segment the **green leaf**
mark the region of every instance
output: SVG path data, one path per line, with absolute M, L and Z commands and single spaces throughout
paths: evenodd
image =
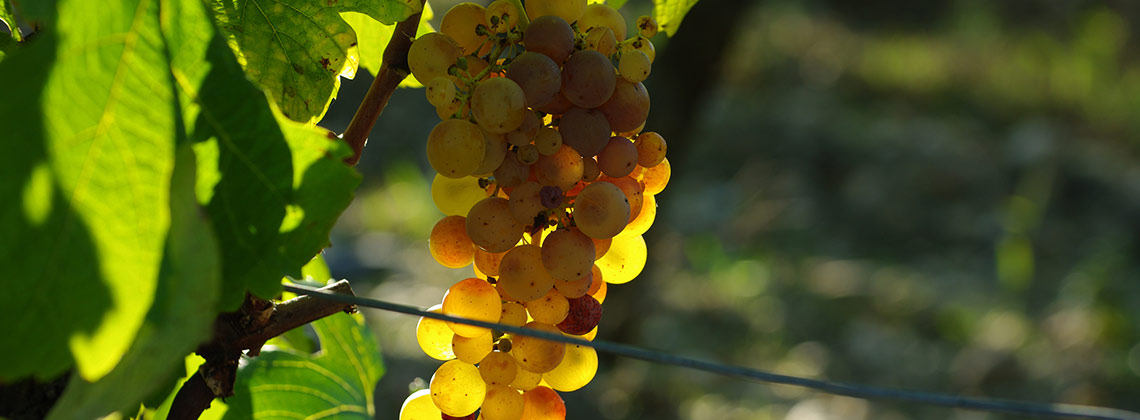
M 10 0 L 0 0 L 0 21 L 3 21 L 9 29 L 11 34 L 11 38 L 18 42 L 22 42 L 23 38 L 14 14 L 12 5 Z
M 338 13 L 349 11 L 361 12 L 383 22 L 397 22 L 418 11 L 418 2 L 402 0 L 213 0 L 216 16 L 222 26 L 229 34 L 235 51 L 239 56 L 249 77 L 260 85 L 278 105 L 283 114 L 296 121 L 316 123 L 323 115 L 340 85 L 339 75 L 351 78 L 355 75 L 358 61 L 356 35 Z
M 340 15 L 352 28 L 357 35 L 359 54 L 359 65 L 367 70 L 375 77 L 381 65 L 383 52 L 394 32 L 394 25 L 381 23 L 365 14 L 353 12 L 345 12 Z M 417 34 L 422 34 L 436 31 L 429 23 L 433 15 L 430 5 L 426 5 L 421 16 L 421 20 Z M 401 83 L 401 87 L 423 87 L 414 78 L 408 77 Z
M 685 15 L 699 0 L 654 0 L 655 9 L 654 14 L 660 28 L 670 37 L 674 35 L 678 29 Z
M 0 318 L 5 320 L 2 332 L 7 342 L 36 344 L 0 347 L 0 359 L 21 361 L 0 365 L 0 380 L 33 374 L 42 378 L 58 374 L 74 361 L 80 377 L 93 382 L 108 373 L 122 358 L 137 335 L 154 298 L 170 222 L 170 196 L 175 144 L 183 135 L 164 41 L 159 31 L 158 4 L 153 0 L 91 2 L 75 0 L 59 2 L 57 25 L 50 25 L 25 47 L 17 49 L 0 64 L 0 88 L 10 100 L 0 102 L 0 125 L 10 140 L 0 162 L 6 173 L 0 191 L 0 200 L 21 204 L 0 209 L 0 229 L 7 237 L 0 245 L 0 262 L 7 270 L 2 284 L 17 291 L 0 295 Z M 68 28 L 64 37 L 55 28 Z
M 374 415 L 373 390 L 384 371 L 376 341 L 359 316 L 339 313 L 311 323 L 323 350 L 315 355 L 303 355 L 285 351 L 263 352 L 239 370 L 235 386 L 235 395 L 227 400 L 228 408 L 224 419 L 275 418 L 289 419 L 326 417 L 372 419 Z

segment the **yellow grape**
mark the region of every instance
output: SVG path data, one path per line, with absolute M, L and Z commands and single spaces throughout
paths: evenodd
M 578 229 L 564 228 L 553 232 L 543 240 L 541 247 L 542 262 L 547 271 L 557 280 L 568 281 L 578 280 L 587 275 L 594 263 L 596 253 L 593 241 Z
M 483 6 L 469 2 L 463 2 L 453 6 L 445 13 L 440 24 L 439 31 L 451 37 L 460 47 L 462 54 L 468 55 L 475 54 L 487 39 L 486 35 L 480 35 L 476 33 L 476 26 L 485 23 L 486 17 L 486 11 Z
M 523 413 L 520 420 L 564 420 L 566 415 L 566 409 L 565 404 L 561 397 L 553 389 L 543 386 L 539 386 L 527 391 L 523 394 L 525 401 Z
M 527 321 L 527 310 L 523 305 L 515 302 L 503 302 L 502 307 L 501 316 L 499 322 L 500 323 L 513 326 L 521 327 L 525 325 Z
M 542 204 L 540 193 L 542 186 L 535 182 L 531 181 L 525 183 L 515 188 L 511 191 L 509 202 L 509 207 L 511 215 L 520 223 L 527 226 L 533 225 L 536 216 L 541 212 L 546 209 Z
M 400 411 L 399 420 L 439 420 L 441 417 L 441 411 L 436 407 L 431 398 L 430 389 L 421 389 L 408 396 L 402 405 Z
M 587 0 L 535 0 L 525 2 L 524 6 L 528 16 L 533 20 L 542 16 L 552 15 L 558 17 L 571 24 L 581 18 L 587 9 Z
M 482 378 L 489 385 L 507 385 L 514 381 L 518 369 L 517 364 L 513 356 L 508 353 L 496 351 L 492 351 L 481 360 L 478 367 Z
M 541 155 L 533 166 L 535 176 L 540 184 L 559 187 L 564 191 L 568 191 L 582 178 L 584 161 L 580 154 L 572 148 L 564 144 L 552 155 Z
M 477 364 L 492 351 L 494 345 L 491 335 L 491 331 L 487 332 L 475 337 L 466 337 L 459 335 L 454 336 L 452 342 L 452 347 L 457 359 L 472 364 Z
M 593 272 L 593 280 L 587 293 L 589 295 L 595 298 L 599 303 L 603 303 L 607 294 L 608 288 L 608 282 L 606 282 L 604 277 L 601 273 L 600 269 L 595 265 Z
M 638 153 L 638 165 L 647 168 L 655 166 L 661 163 L 666 158 L 667 145 L 664 138 L 659 134 L 655 132 L 642 132 L 636 139 L 634 143 Z
M 664 158 L 660 164 L 645 169 L 641 175 L 641 180 L 645 185 L 644 193 L 654 195 L 659 194 L 666 186 L 669 180 L 671 173 L 671 168 L 668 158 Z
M 480 416 L 487 420 L 520 420 L 524 409 L 524 397 L 517 390 L 505 385 L 492 385 L 487 388 L 486 395 L 480 411 Z
M 636 26 L 639 30 L 639 35 L 647 38 L 651 38 L 657 34 L 658 30 L 658 24 L 652 17 L 646 16 L 640 16 L 636 22 Z
M 509 208 L 508 200 L 500 197 L 488 197 L 475 204 L 468 213 L 466 228 L 467 232 L 473 243 L 486 251 L 495 253 L 509 250 L 521 239 L 523 231 L 523 225 L 514 219 Z
M 448 74 L 448 68 L 456 63 L 457 59 L 462 55 L 460 48 L 456 42 L 448 36 L 439 32 L 432 32 L 423 35 L 416 39 L 409 48 L 408 59 L 408 66 L 416 80 L 425 85 L 429 83 L 436 77 L 444 77 L 451 78 Z
M 512 352 L 520 367 L 531 372 L 542 373 L 548 372 L 556 367 L 562 360 L 565 350 L 565 343 L 556 342 L 523 335 L 515 335 L 512 339 Z M 534 322 L 529 322 L 524 328 L 553 333 L 561 334 L 560 330 L 553 325 Z
M 613 238 L 613 242 L 610 249 L 604 257 L 596 262 L 606 282 L 612 284 L 624 284 L 634 279 L 643 269 L 646 261 L 647 251 L 645 242 L 640 234 L 624 233 Z
M 565 354 L 561 363 L 551 371 L 543 375 L 544 381 L 555 390 L 565 392 L 575 391 L 588 384 L 596 374 L 598 366 L 598 359 L 596 351 L 590 347 L 574 344 L 567 344 Z
M 633 234 L 641 235 L 647 232 L 654 222 L 657 211 L 655 196 L 651 194 L 643 194 L 643 202 L 641 210 L 638 214 L 626 227 L 623 233 L 627 232 Z
M 432 377 L 429 386 L 432 400 L 442 413 L 450 416 L 461 417 L 468 415 L 476 411 L 481 405 L 485 397 L 486 385 L 475 366 L 459 360 L 452 360 L 444 363 L 436 371 Z
M 456 97 L 456 87 L 454 83 L 451 79 L 442 76 L 432 79 L 425 87 L 425 94 L 429 103 L 436 107 L 450 106 Z
M 442 313 L 449 315 L 489 322 L 496 322 L 501 314 L 501 302 L 500 297 L 494 287 L 486 281 L 478 278 L 469 278 L 458 282 L 449 288 L 444 297 L 442 307 Z M 485 328 L 449 322 L 446 324 L 458 335 L 466 337 L 476 337 L 490 332 Z
M 480 127 L 492 133 L 503 134 L 511 132 L 521 125 L 527 113 L 524 93 L 517 83 L 508 78 L 502 77 L 497 77 L 482 81 L 475 88 L 471 96 L 471 110 L 473 116 Z
M 509 152 L 500 165 L 493 173 L 495 181 L 498 185 L 507 188 L 513 188 L 518 186 L 527 181 L 530 174 L 530 167 L 521 163 L 514 152 Z
M 612 237 L 620 233 L 628 222 L 631 208 L 626 196 L 618 186 L 608 182 L 596 182 L 586 186 L 580 191 L 575 199 L 573 217 L 578 228 L 587 236 L 600 239 Z
M 528 371 L 520 365 L 517 368 L 516 376 L 510 385 L 513 388 L 524 391 L 532 389 L 539 385 L 542 379 L 542 374 Z
M 554 288 L 563 296 L 567 298 L 574 298 L 586 295 L 593 280 L 591 273 L 587 275 L 572 281 L 564 281 L 555 279 Z
M 494 170 L 498 168 L 507 155 L 508 147 L 505 137 L 500 134 L 496 134 L 481 130 L 483 132 L 485 148 L 484 156 L 479 166 L 473 171 L 473 175 L 481 177 L 487 176 L 492 174 Z
M 619 136 L 613 136 L 605 147 L 597 156 L 597 161 L 602 172 L 611 177 L 620 178 L 630 174 L 637 165 L 638 159 L 637 149 L 630 140 Z
M 639 50 L 627 50 L 622 54 L 618 64 L 618 71 L 622 78 L 630 82 L 635 83 L 641 82 L 648 78 L 651 70 L 651 64 L 648 55 Z
M 653 44 L 649 39 L 639 35 L 639 36 L 634 37 L 632 42 L 625 44 L 623 44 L 619 50 L 623 54 L 634 50 L 639 51 L 647 55 L 651 64 L 655 58 L 655 48 Z
M 537 322 L 544 324 L 556 324 L 563 321 L 567 316 L 569 309 L 569 304 L 566 297 L 554 289 L 550 289 L 542 298 L 526 302 L 525 306 L 531 317 Z
M 601 239 L 591 238 L 594 244 L 595 248 L 595 261 L 605 255 L 609 248 L 612 242 L 612 238 L 607 238 Z
M 487 276 L 495 277 L 499 277 L 499 265 L 505 252 L 499 253 L 491 253 L 478 248 L 475 249 L 474 261 L 476 269 L 480 272 Z
M 523 147 L 531 144 L 539 129 L 542 124 L 541 120 L 534 112 L 526 112 L 522 122 L 516 129 L 507 134 L 508 143 L 517 147 Z
M 534 144 L 542 155 L 549 156 L 557 152 L 562 147 L 562 141 L 561 134 L 555 129 L 548 127 L 541 127 L 535 135 Z
M 521 20 L 522 13 L 518 8 L 515 3 L 510 0 L 495 0 L 487 6 L 485 14 L 485 24 L 491 33 L 506 33 L 516 26 L 517 22 Z
M 601 174 L 601 172 L 598 164 L 594 157 L 583 158 L 583 175 L 581 179 L 584 182 L 589 183 L 598 179 Z
M 451 345 L 454 333 L 446 322 L 431 318 L 421 317 L 417 325 L 416 332 L 417 341 L 422 350 L 430 357 L 439 360 L 448 360 L 456 358 Z M 438 313 L 442 313 L 442 304 L 437 304 L 428 309 L 429 312 Z
M 474 257 L 475 247 L 466 233 L 466 218 L 462 216 L 446 216 L 435 224 L 429 236 L 429 250 L 434 259 L 442 265 L 449 268 L 461 268 L 471 263 Z
M 498 280 L 498 286 L 504 289 L 507 294 L 523 302 L 536 299 L 546 294 L 553 286 L 553 279 L 543 266 L 541 258 L 541 249 L 535 245 L 521 245 L 509 250 L 503 258 L 500 264 L 500 276 Z
M 473 205 L 489 195 L 487 190 L 479 186 L 479 179 L 473 177 L 451 178 L 436 174 L 432 181 L 431 190 L 432 199 L 438 209 L 446 215 L 465 216 Z
M 578 23 L 578 30 L 587 34 L 589 30 L 596 27 L 605 27 L 610 29 L 618 41 L 626 40 L 627 28 L 624 17 L 616 10 L 603 4 L 592 4 L 587 6 L 583 15 Z
M 538 161 L 538 160 L 541 155 L 538 151 L 537 147 L 532 144 L 527 144 L 517 148 L 516 153 L 517 158 L 523 165 L 531 165 Z
M 471 174 L 481 165 L 485 150 L 485 142 L 481 131 L 478 126 L 465 120 L 455 119 L 450 119 L 439 122 L 430 132 L 427 143 L 427 156 L 430 164 L 439 174 L 452 178 L 461 178 Z
M 630 216 L 627 222 L 632 221 L 640 212 L 644 202 L 644 187 L 640 182 L 629 176 L 619 178 L 603 177 L 602 180 L 613 184 L 621 190 L 630 207 Z
M 617 51 L 618 45 L 618 41 L 612 29 L 604 26 L 598 26 L 589 29 L 586 33 L 586 48 L 597 51 L 607 57 L 611 56 Z

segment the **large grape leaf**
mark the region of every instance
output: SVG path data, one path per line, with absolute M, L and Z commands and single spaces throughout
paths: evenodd
M 322 117 L 339 87 L 339 75 L 353 78 L 358 64 L 356 35 L 338 13 L 348 11 L 364 13 L 379 21 L 391 24 L 419 11 L 419 2 L 408 0 L 212 0 L 218 21 L 231 37 L 231 43 L 249 76 L 263 88 L 277 104 L 284 115 L 294 120 L 304 122 L 316 122 Z
M 664 30 L 667 35 L 671 37 L 676 33 L 685 15 L 699 0 L 654 0 L 655 9 L 654 14 L 660 29 Z
M 345 12 L 340 15 L 352 28 L 357 36 L 359 56 L 359 65 L 369 71 L 375 77 L 382 62 L 382 55 L 394 31 L 394 25 L 380 22 L 363 13 L 351 12 Z M 430 5 L 425 4 L 417 33 L 422 34 L 436 31 L 429 23 L 433 16 L 433 12 Z M 422 87 L 414 78 L 408 77 L 400 85 L 406 87 Z
M 364 324 L 361 316 L 339 313 L 311 323 L 317 335 L 322 350 L 315 355 L 303 355 L 286 351 L 268 351 L 253 359 L 239 370 L 233 397 L 227 399 L 226 419 L 288 419 L 328 417 L 370 419 L 374 417 L 373 391 L 384 370 L 375 338 Z
M 6 178 L 0 185 L 0 200 L 8 204 L 0 209 L 0 230 L 6 237 L 0 244 L 0 263 L 6 270 L 2 283 L 11 293 L 0 294 L 0 311 L 5 342 L 20 344 L 0 346 L 0 380 L 32 374 L 45 377 L 60 373 L 74 361 L 80 377 L 95 381 L 116 366 L 137 334 L 154 299 L 170 220 L 170 185 L 176 141 L 185 136 L 180 129 L 165 44 L 159 30 L 157 1 L 149 0 L 94 2 L 72 0 L 58 2 L 58 17 L 33 40 L 0 62 L 0 88 L 6 99 L 0 102 L 0 129 L 5 133 L 0 162 Z M 65 37 L 54 28 L 67 28 Z
M 0 0 L 0 22 L 2 22 L 8 27 L 11 34 L 11 38 L 17 41 L 24 41 L 21 32 L 18 27 L 10 0 Z

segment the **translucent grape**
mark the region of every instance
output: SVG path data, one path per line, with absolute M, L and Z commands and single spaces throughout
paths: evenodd
M 583 175 L 581 180 L 588 183 L 597 180 L 601 174 L 599 166 L 595 158 L 592 157 L 583 159 Z
M 496 322 L 501 314 L 501 300 L 495 288 L 486 281 L 478 278 L 469 278 L 460 281 L 450 287 L 444 297 L 442 305 L 442 313 L 449 315 L 487 322 Z M 490 332 L 485 328 L 450 322 L 446 323 L 455 334 L 467 337 L 476 337 Z
M 577 280 L 589 274 L 590 270 L 594 263 L 595 257 L 594 242 L 578 229 L 570 228 L 563 228 L 555 231 L 544 239 L 541 247 L 542 263 L 547 270 L 556 280 L 570 281 Z
M 450 103 L 443 104 L 434 107 L 440 120 L 445 120 L 456 116 L 462 110 L 464 115 L 470 110 L 465 108 L 465 103 L 455 97 Z M 463 118 L 461 115 L 459 118 Z
M 476 25 L 485 24 L 486 18 L 486 11 L 484 7 L 478 4 L 469 2 L 462 2 L 453 6 L 445 13 L 440 24 L 439 31 L 451 37 L 459 45 L 463 55 L 475 54 L 487 39 L 487 35 L 479 35 L 476 31 Z
M 510 213 L 508 200 L 500 197 L 488 197 L 475 204 L 468 213 L 466 228 L 468 235 L 474 244 L 489 252 L 495 253 L 508 251 L 522 238 L 523 225 L 515 220 Z
M 428 356 L 438 360 L 447 360 L 454 359 L 455 356 L 451 346 L 452 338 L 455 334 L 447 324 L 446 322 L 431 318 L 421 317 L 417 323 L 416 334 L 417 341 L 420 347 Z M 438 304 L 428 309 L 429 312 L 438 313 L 442 313 L 442 304 Z
M 562 115 L 559 125 L 559 129 L 564 144 L 574 148 L 584 158 L 595 156 L 607 145 L 612 132 L 611 127 L 603 112 L 594 109 L 572 108 Z
M 556 289 L 550 289 L 544 296 L 532 301 L 527 301 L 525 305 L 528 312 L 535 322 L 552 325 L 563 321 L 567 316 L 569 309 L 569 304 L 566 297 L 562 296 Z
M 642 83 L 632 83 L 622 78 L 616 84 L 614 92 L 608 101 L 599 108 L 614 132 L 622 132 L 635 130 L 646 122 L 650 107 L 650 100 L 648 92 Z
M 536 107 L 550 102 L 560 90 L 562 81 L 560 67 L 547 55 L 532 51 L 527 51 L 516 57 L 507 68 L 506 77 L 516 82 L 523 91 L 528 106 Z
M 569 146 L 563 145 L 554 153 L 550 155 L 541 155 L 533 166 L 535 176 L 540 184 L 558 187 L 564 191 L 571 189 L 582 177 L 583 169 L 583 159 L 579 153 Z
M 529 17 L 532 19 L 550 15 L 557 16 L 567 22 L 575 22 L 584 14 L 587 9 L 587 0 L 547 0 L 543 1 L 527 1 L 524 6 Z
M 429 250 L 433 258 L 442 265 L 449 268 L 461 268 L 471 263 L 474 257 L 475 247 L 466 233 L 466 217 L 453 215 L 444 217 L 435 224 L 429 236 Z
M 515 302 L 504 302 L 500 320 L 499 323 L 521 327 L 527 322 L 527 311 L 523 305 Z
M 471 364 L 456 360 L 452 360 L 442 364 L 436 371 L 432 377 L 429 386 L 432 400 L 443 414 L 459 417 L 465 416 L 474 412 L 479 408 L 485 398 L 486 385 L 483 381 L 477 368 Z
M 630 206 L 630 216 L 627 223 L 633 220 L 640 212 L 643 206 L 644 198 L 644 186 L 638 181 L 629 176 L 619 178 L 603 177 L 602 180 L 616 185 L 622 192 Z
M 542 373 L 548 372 L 556 367 L 562 360 L 565 350 L 564 343 L 540 339 L 523 335 L 515 335 L 512 339 L 512 353 L 521 368 L 533 372 Z M 529 322 L 524 328 L 553 333 L 561 334 L 560 330 L 552 325 L 535 322 Z
M 605 55 L 593 50 L 582 50 L 571 54 L 564 65 L 562 73 L 562 91 L 568 101 L 579 107 L 586 108 L 593 108 L 598 107 L 605 103 L 613 94 L 617 79 L 613 65 Z
M 513 152 L 508 152 L 506 157 L 500 165 L 493 173 L 496 183 L 503 187 L 508 188 L 516 187 L 527 181 L 530 174 L 530 167 L 524 164 L 517 158 L 517 154 Z
M 487 388 L 486 395 L 479 414 L 486 420 L 519 420 L 523 414 L 525 397 L 516 390 L 504 385 L 492 385 Z
M 529 181 L 512 189 L 509 201 L 509 205 L 510 211 L 516 221 L 526 226 L 533 225 L 536 216 L 545 209 L 541 202 L 540 191 L 542 187 L 537 182 Z
M 500 265 L 500 276 L 497 283 L 506 293 L 523 302 L 537 299 L 547 293 L 553 286 L 553 279 L 542 265 L 540 248 L 535 245 L 520 245 L 507 252 Z
M 601 26 L 590 28 L 586 34 L 586 47 L 591 50 L 597 51 L 607 57 L 611 56 L 618 50 L 618 42 L 613 31 L 609 27 Z
M 499 277 L 499 264 L 505 252 L 497 253 L 491 253 L 476 247 L 474 258 L 474 262 L 476 269 L 488 276 L 495 277 Z
M 434 106 L 439 107 L 450 106 L 455 99 L 457 90 L 453 81 L 445 77 L 436 77 L 425 85 L 425 94 L 428 102 Z
M 553 389 L 543 386 L 539 386 L 527 391 L 523 394 L 525 401 L 523 413 L 520 420 L 564 420 L 566 416 L 566 409 L 565 404 L 561 397 Z
M 408 66 L 416 80 L 425 85 L 437 77 L 449 77 L 448 68 L 456 63 L 457 59 L 463 55 L 457 43 L 447 35 L 437 32 L 432 32 L 423 35 L 416 39 L 409 48 L 408 57 Z
M 618 41 L 626 40 L 627 28 L 624 17 L 616 10 L 603 4 L 592 4 L 587 6 L 585 12 L 578 22 L 578 30 L 585 33 L 596 27 L 605 27 L 610 29 Z
M 634 219 L 628 224 L 623 232 L 641 235 L 648 231 L 655 219 L 657 208 L 655 196 L 651 194 L 643 194 L 643 203 L 640 211 Z
M 400 408 L 399 420 L 439 420 L 441 417 L 441 411 L 436 407 L 431 398 L 430 389 L 421 389 L 408 396 Z
M 648 78 L 651 70 L 651 63 L 648 56 L 643 52 L 639 50 L 629 50 L 622 54 L 618 64 L 618 71 L 622 78 L 630 82 L 635 83 L 641 82 Z
M 595 248 L 595 261 L 605 255 L 609 248 L 612 242 L 612 238 L 602 238 L 604 239 L 590 238 L 594 244 Z
M 659 134 L 655 132 L 642 132 L 636 139 L 634 144 L 638 152 L 638 165 L 646 168 L 653 167 L 661 163 L 666 158 L 667 145 L 664 138 Z
M 608 290 L 608 282 L 604 281 L 604 277 L 598 268 L 595 268 L 593 276 L 594 281 L 591 285 L 591 289 L 587 294 L 595 298 L 600 303 L 604 303 Z
M 581 232 L 590 237 L 599 239 L 612 237 L 620 233 L 629 220 L 630 205 L 621 189 L 612 183 L 604 182 L 596 182 L 585 187 L 577 196 L 575 200 L 573 215 L 574 221 Z M 612 247 L 609 252 L 613 252 Z
M 480 166 L 485 150 L 483 135 L 478 126 L 465 120 L 455 119 L 449 119 L 440 122 L 430 132 L 427 143 L 427 155 L 430 165 L 441 175 L 452 178 L 460 178 L 470 175 Z
M 514 379 L 517 372 L 517 364 L 513 356 L 508 353 L 493 351 L 485 356 L 479 363 L 479 368 L 481 376 L 488 385 L 509 385 Z
M 637 165 L 638 158 L 637 149 L 630 140 L 619 136 L 614 136 L 597 156 L 597 161 L 602 172 L 611 177 L 619 178 L 630 174 Z
M 438 209 L 446 215 L 466 215 L 471 207 L 476 203 L 489 195 L 487 190 L 479 186 L 479 180 L 473 177 L 451 178 L 437 174 L 433 179 L 431 187 L 431 193 L 433 201 Z
M 549 127 L 543 127 L 538 130 L 534 139 L 534 144 L 540 153 L 547 156 L 555 154 L 561 147 L 563 143 L 561 135 L 557 130 Z
M 593 280 L 591 275 L 589 274 L 578 279 L 571 281 L 566 281 L 555 279 L 554 286 L 555 289 L 566 298 L 573 298 L 582 296 L 586 294 Z
M 510 386 L 515 389 L 526 391 L 534 388 L 539 385 L 542 379 L 542 374 L 529 371 L 525 369 L 520 365 L 517 370 L 515 380 L 511 382 Z
M 471 108 L 472 114 L 480 127 L 489 132 L 500 134 L 507 133 L 519 127 L 526 115 L 526 107 L 525 96 L 521 88 L 509 78 L 497 77 L 481 81 L 473 92 L 471 98 Z
M 574 49 L 575 39 L 574 31 L 566 20 L 556 16 L 542 16 L 532 19 L 524 35 L 523 42 L 526 50 L 543 54 L 550 58 L 557 64 L 561 65 Z
M 543 375 L 544 380 L 555 390 L 565 392 L 575 391 L 588 384 L 595 377 L 598 367 L 598 359 L 596 351 L 590 347 L 573 344 L 567 344 L 565 354 L 561 363 L 553 370 Z
M 652 17 L 646 16 L 640 16 L 635 23 L 639 31 L 639 35 L 643 37 L 650 38 L 656 35 L 658 31 L 658 24 Z
M 642 36 L 638 36 L 633 38 L 631 42 L 625 43 L 618 50 L 623 54 L 629 51 L 634 51 L 632 50 L 640 51 L 647 55 L 651 63 L 655 60 L 655 48 L 653 44 L 649 39 Z
M 472 176 L 483 177 L 491 175 L 495 169 L 499 167 L 507 154 L 507 144 L 505 139 L 502 135 L 490 133 L 485 130 L 481 130 L 483 133 L 485 149 L 484 156 L 479 166 L 473 172 Z
M 517 22 L 521 19 L 522 13 L 517 7 L 515 3 L 510 0 L 495 0 L 486 7 L 486 16 L 485 24 L 492 33 L 506 33 L 516 26 Z
M 655 195 L 663 191 L 667 184 L 671 174 L 671 168 L 668 158 L 664 158 L 660 164 L 647 168 L 641 175 L 641 180 L 644 184 L 645 188 L 644 193 Z
M 605 256 L 598 260 L 597 264 L 606 282 L 612 284 L 624 284 L 634 279 L 643 269 L 646 261 L 647 253 L 645 242 L 640 234 L 624 233 L 615 237 L 610 249 Z
M 472 364 L 477 364 L 492 351 L 493 343 L 490 330 L 485 333 L 474 337 L 465 337 L 457 334 L 453 337 L 452 344 L 453 351 L 457 359 Z

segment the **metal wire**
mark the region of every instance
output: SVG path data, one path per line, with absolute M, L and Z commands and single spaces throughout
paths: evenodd
M 560 334 L 495 323 L 473 320 L 425 311 L 414 307 L 368 298 L 348 295 L 328 293 L 304 285 L 288 284 L 284 286 L 287 291 L 365 307 L 389 311 L 476 326 L 570 344 L 592 347 L 596 350 L 655 363 L 678 366 L 729 376 L 762 382 L 798 386 L 833 394 L 866 399 L 896 400 L 929 405 L 1043 417 L 1102 419 L 1109 420 L 1140 420 L 1140 413 L 1125 410 L 1102 407 L 1064 404 L 1054 404 L 942 394 L 836 382 L 792 376 L 712 362 L 600 340 L 592 341 Z

